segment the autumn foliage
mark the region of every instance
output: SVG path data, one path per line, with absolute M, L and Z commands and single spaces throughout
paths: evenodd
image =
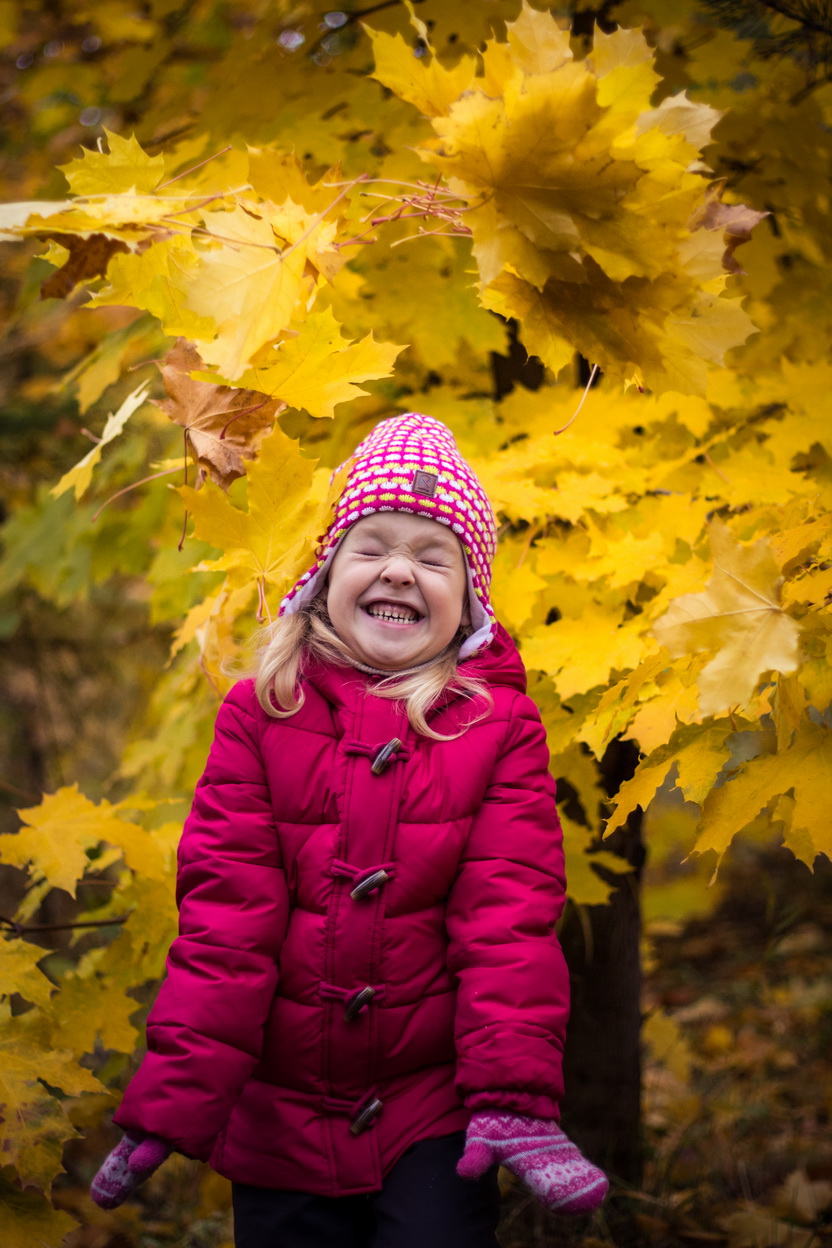
M 13 380 L 31 404 L 59 391 L 73 401 L 78 461 L 35 493 L 13 478 L 1 591 L 80 611 L 105 585 L 132 602 L 168 648 L 167 666 L 147 677 L 106 795 L 63 783 L 20 812 L 22 828 L 0 842 L 0 860 L 27 873 L 25 891 L 0 950 L 3 1187 L 4 1246 L 58 1245 L 76 1221 L 47 1200 L 67 1140 L 111 1109 L 141 1035 L 141 1005 L 159 977 L 175 926 L 172 885 L 176 839 L 222 697 L 258 623 L 270 619 L 327 525 L 332 469 L 378 418 L 415 408 L 445 419 L 490 494 L 502 528 L 493 595 L 498 615 L 519 642 L 549 734 L 553 772 L 576 796 L 565 817 L 571 897 L 579 907 L 603 904 L 628 865 L 600 840 L 659 796 L 684 810 L 688 882 L 706 909 L 705 887 L 737 834 L 781 842 L 808 867 L 829 852 L 832 540 L 828 421 L 830 318 L 828 175 L 832 97 L 792 56 L 771 57 L 694 7 L 656 0 L 608 5 L 591 35 L 524 2 L 384 4 L 366 18 L 261 0 L 229 22 L 206 1 L 195 6 L 106 4 L 93 14 L 69 4 L 55 55 L 37 62 L 28 36 L 2 8 L 9 72 L 18 65 L 0 230 L 18 273 L 9 333 L 12 350 L 42 353 L 41 373 Z M 32 926 L 53 889 L 79 899 L 74 921 L 100 925 L 100 935 L 48 960 Z M 544 385 L 494 397 L 491 355 L 508 351 L 510 326 L 546 369 Z M 613 803 L 604 800 L 598 763 L 614 738 L 636 743 L 642 760 Z M 585 394 L 577 380 L 586 364 L 601 372 Z

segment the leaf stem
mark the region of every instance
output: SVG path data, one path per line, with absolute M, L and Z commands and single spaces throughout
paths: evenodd
M 553 436 L 557 436 L 565 432 L 573 424 L 580 412 L 585 402 L 598 370 L 599 365 L 593 364 L 582 396 L 578 405 L 573 414 L 566 424 L 560 428 L 553 431 Z

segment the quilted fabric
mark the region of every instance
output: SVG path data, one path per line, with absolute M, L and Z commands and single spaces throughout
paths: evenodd
M 306 704 L 293 718 L 278 720 L 263 713 L 247 680 L 232 689 L 218 715 L 215 740 L 179 845 L 180 934 L 170 949 L 167 975 L 148 1021 L 148 1052 L 114 1119 L 124 1130 L 156 1134 L 236 1182 L 336 1196 L 379 1190 L 383 1176 L 411 1143 L 465 1128 L 474 1110 L 494 1108 L 553 1119 L 562 1092 L 561 1055 L 568 1010 L 568 975 L 553 927 L 565 901 L 562 849 L 545 737 L 516 649 L 499 625 L 493 643 L 464 667 L 490 682 L 494 712 L 451 742 L 415 737 L 400 704 L 371 696 L 365 675 L 351 669 L 318 665 L 306 677 Z M 470 702 L 447 696 L 430 720 L 441 733 L 454 732 L 472 716 Z M 403 743 L 379 775 L 371 770 L 381 747 L 396 737 Z M 350 893 L 381 869 L 388 879 L 362 897 Z

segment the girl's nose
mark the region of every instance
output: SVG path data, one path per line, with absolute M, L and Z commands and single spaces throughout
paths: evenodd
M 414 583 L 414 576 L 412 567 L 409 560 L 399 557 L 391 557 L 380 574 L 382 581 L 388 584 L 398 586 L 406 586 Z

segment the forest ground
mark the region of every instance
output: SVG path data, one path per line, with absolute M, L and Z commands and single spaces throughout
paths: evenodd
M 592 1219 L 560 1219 L 549 1216 L 508 1177 L 501 1237 L 502 1248 L 596 1248 L 640 1244 L 669 1248 L 821 1248 L 832 1243 L 832 1150 L 829 1132 L 832 1092 L 832 864 L 821 858 L 814 876 L 785 851 L 761 851 L 750 847 L 734 852 L 720 874 L 721 897 L 713 913 L 684 922 L 652 921 L 646 929 L 644 1116 L 646 1165 L 641 1191 L 617 1191 L 611 1203 Z M 69 1238 L 66 1248 L 231 1248 L 228 1184 L 181 1157 L 172 1158 L 126 1209 L 109 1216 L 94 1210 L 84 1188 L 117 1133 L 102 1129 L 68 1147 L 68 1174 L 58 1187 L 56 1202 L 92 1223 Z

